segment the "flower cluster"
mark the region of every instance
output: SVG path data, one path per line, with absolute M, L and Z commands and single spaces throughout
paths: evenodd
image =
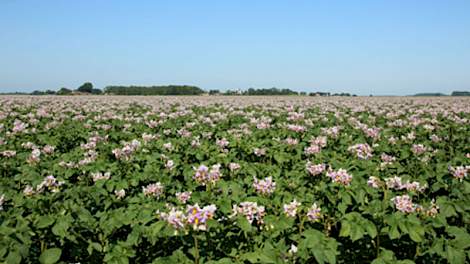
M 28 159 L 27 162 L 31 164 L 38 163 L 40 161 L 41 151 L 40 149 L 36 148 L 34 149 L 33 149 L 31 154 Z
M 397 210 L 398 210 L 404 213 L 410 213 L 415 212 L 418 207 L 418 205 L 414 204 L 412 201 L 411 197 L 408 195 L 404 195 L 400 196 L 397 196 L 391 199 L 391 200 L 394 204 Z
M 197 203 L 196 205 L 190 206 L 187 207 L 187 220 L 188 224 L 192 225 L 193 229 L 196 230 L 200 230 L 205 231 L 207 228 L 206 224 L 207 220 L 212 219 L 214 216 L 216 210 L 216 206 L 212 204 L 201 208 L 200 208 Z
M 59 187 L 63 185 L 65 183 L 62 181 L 57 181 L 57 180 L 54 176 L 50 175 L 44 178 L 42 182 L 38 185 L 37 185 L 35 191 L 33 187 L 28 185 L 24 190 L 23 193 L 28 196 L 35 194 L 45 192 L 43 191 L 47 190 L 54 193 L 59 191 Z
M 16 151 L 9 150 L 5 150 L 5 151 L 0 152 L 0 156 L 7 157 L 12 157 L 16 156 Z
M 174 195 L 176 195 L 177 200 L 184 204 L 191 198 L 192 192 L 178 192 Z
M 348 152 L 349 151 L 353 153 L 356 154 L 359 159 L 370 159 L 372 156 L 373 149 L 366 143 L 364 144 L 357 144 L 352 146 L 348 148 Z
M 434 199 L 431 202 L 431 204 L 427 211 L 426 210 L 426 215 L 430 217 L 436 217 L 439 212 L 439 207 L 436 203 Z
M 327 176 L 331 178 L 333 182 L 341 184 L 345 186 L 349 186 L 352 180 L 352 175 L 348 173 L 345 169 L 340 168 L 340 169 L 336 171 L 330 170 L 327 172 Z
M 120 149 L 118 148 L 115 149 L 111 152 L 115 155 L 116 159 L 128 161 L 131 157 L 134 152 L 138 150 L 141 145 L 140 141 L 139 141 L 135 139 L 129 143 L 125 143 L 123 148 Z
M 224 149 L 229 145 L 229 141 L 225 138 L 221 138 L 223 139 L 218 139 L 217 138 L 216 143 L 220 148 Z
M 91 175 L 94 183 L 95 182 L 96 182 L 100 180 L 106 180 L 110 179 L 110 172 L 100 173 L 102 172 L 95 172 L 97 173 L 92 173 Z
M 314 164 L 309 161 L 308 163 L 307 161 L 306 167 L 307 171 L 313 176 L 319 175 L 319 174 L 323 173 L 326 169 L 326 165 L 324 164 Z
M 470 170 L 470 166 L 459 166 L 455 167 L 449 166 L 449 171 L 453 176 L 455 178 L 460 180 L 461 182 L 466 176 L 467 178 L 468 173 Z
M 126 193 L 124 189 L 119 189 L 121 190 L 115 190 L 114 192 L 115 196 L 119 199 L 121 199 L 125 197 Z
M 187 225 L 191 226 L 195 231 L 199 230 L 203 231 L 207 230 L 207 221 L 214 218 L 215 212 L 217 208 L 213 204 L 200 208 L 198 204 L 193 205 L 188 205 L 186 211 L 180 210 L 173 207 L 168 213 L 160 213 L 160 218 L 162 219 L 172 226 L 174 229 L 179 230 L 184 229 Z
M 379 178 L 374 176 L 370 176 L 367 182 L 368 186 L 374 188 L 379 188 L 382 184 L 381 180 Z
M 397 160 L 396 159 L 394 156 L 389 155 L 385 153 L 382 153 L 381 156 L 382 163 L 380 165 L 381 168 L 383 168 L 388 165 L 390 165 Z
M 310 208 L 307 213 L 307 216 L 308 220 L 313 222 L 318 221 L 321 217 L 321 208 L 316 205 L 318 204 L 314 203 Z
M 413 144 L 411 148 L 411 151 L 416 155 L 420 155 L 424 153 L 428 150 L 428 148 L 421 144 Z
M 288 130 L 293 131 L 299 133 L 305 132 L 306 131 L 306 127 L 299 125 L 288 124 L 287 127 Z
M 286 144 L 292 146 L 294 146 L 298 144 L 299 143 L 298 139 L 293 139 L 295 138 L 288 137 L 285 141 Z
M 265 210 L 264 206 L 260 206 L 255 202 L 241 202 L 239 206 L 233 205 L 233 210 L 232 208 L 233 214 L 230 216 L 233 217 L 239 215 L 245 216 L 249 223 L 252 224 L 255 219 L 258 225 L 259 223 L 259 225 L 264 223 L 263 219 L 265 215 Z
M 319 153 L 320 152 L 322 148 L 326 147 L 327 143 L 327 138 L 324 136 L 317 136 L 319 137 L 314 137 L 309 140 L 310 144 L 309 146 L 305 148 L 304 152 L 306 155 L 310 155 Z
M 212 166 L 210 171 L 208 167 L 204 165 L 200 165 L 198 168 L 194 168 L 196 172 L 192 179 L 196 180 L 199 183 L 204 186 L 210 184 L 214 184 L 221 179 L 221 174 L 220 169 L 221 165 L 220 164 L 216 164 Z
M 240 164 L 232 162 L 229 164 L 229 167 L 230 171 L 235 171 L 240 169 L 241 168 Z
M 418 182 L 414 181 L 413 182 L 407 181 L 404 183 L 402 183 L 402 179 L 397 176 L 393 176 L 395 177 L 387 178 L 385 180 L 385 184 L 389 189 L 402 190 L 406 189 L 408 191 L 423 192 L 426 190 L 427 186 L 426 184 L 422 185 Z
M 142 187 L 144 195 L 146 196 L 159 197 L 163 194 L 164 190 L 164 186 L 159 182 L 151 184 L 150 184 L 144 187 Z
M 289 217 L 295 217 L 297 213 L 298 208 L 301 204 L 294 199 L 291 203 L 283 205 L 284 213 Z
M 253 187 L 254 187 L 256 192 L 261 194 L 263 195 L 267 195 L 271 194 L 275 191 L 276 185 L 277 184 L 273 181 L 272 177 L 268 177 L 264 179 L 260 180 L 255 177 L 254 178 Z

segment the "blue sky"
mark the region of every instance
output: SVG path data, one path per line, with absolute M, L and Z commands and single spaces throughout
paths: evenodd
M 64 87 L 75 88 L 85 81 L 90 81 L 98 88 L 113 84 L 157 85 L 162 84 L 193 84 L 205 89 L 225 89 L 275 87 L 307 91 L 350 92 L 360 94 L 403 95 L 426 91 L 448 93 L 454 90 L 470 90 L 470 1 L 396 0 L 372 1 L 241 1 L 124 1 L 108 0 L 52 1 L 0 0 L 0 92 L 57 89 Z

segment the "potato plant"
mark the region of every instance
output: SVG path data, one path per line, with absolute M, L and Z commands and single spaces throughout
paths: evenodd
M 372 263 L 469 263 L 470 256 L 470 100 L 451 98 L 316 98 L 298 97 L 100 97 L 0 97 L 0 261 L 7 263 Z

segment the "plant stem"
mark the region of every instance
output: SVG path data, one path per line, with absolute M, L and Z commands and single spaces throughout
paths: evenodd
M 378 259 L 380 252 L 380 234 L 377 234 L 376 241 L 376 256 Z
M 302 234 L 304 225 L 305 217 L 301 217 L 301 220 L 299 229 L 299 233 Z
M 198 240 L 195 234 L 193 234 L 194 241 L 195 247 L 195 264 L 199 264 L 199 253 Z

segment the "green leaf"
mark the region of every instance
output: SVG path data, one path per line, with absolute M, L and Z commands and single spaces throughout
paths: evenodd
M 252 226 L 251 225 L 247 219 L 243 217 L 239 217 L 237 221 L 239 226 L 242 230 L 246 232 L 250 232 L 252 230 Z
M 47 249 L 40 255 L 39 259 L 40 263 L 47 264 L 52 264 L 57 262 L 58 261 L 59 261 L 61 254 L 61 249 L 57 248 L 49 248 L 51 249 Z
M 416 243 L 422 242 L 422 238 L 421 236 L 416 229 L 412 228 L 411 228 L 408 233 L 410 237 L 413 241 L 418 242 Z
M 377 234 L 377 230 L 376 226 L 372 223 L 373 222 L 367 221 L 367 223 L 365 223 L 364 227 L 367 233 L 371 238 L 375 238 Z
M 6 259 L 5 263 L 12 264 L 17 264 L 21 263 L 22 258 L 19 252 L 15 250 L 13 250 L 9 252 L 6 258 Z
M 58 219 L 52 229 L 52 232 L 56 235 L 63 238 L 69 235 L 67 231 L 69 227 L 70 223 L 65 219 L 61 218 L 62 219 Z
M 55 218 L 49 215 L 45 215 L 40 217 L 38 223 L 37 222 L 37 227 L 41 229 L 47 227 L 51 225 L 55 222 Z
M 341 227 L 340 234 L 338 234 L 342 237 L 348 237 L 350 234 L 351 230 L 351 226 L 348 221 L 344 220 L 342 221 L 341 222 Z
M 352 241 L 355 241 L 361 239 L 364 235 L 364 231 L 361 226 L 355 225 L 351 227 L 351 237 Z
M 459 250 L 451 246 L 447 246 L 446 254 L 447 256 L 447 260 L 452 264 L 456 264 L 465 263 L 465 256 L 464 251 L 460 250 Z

